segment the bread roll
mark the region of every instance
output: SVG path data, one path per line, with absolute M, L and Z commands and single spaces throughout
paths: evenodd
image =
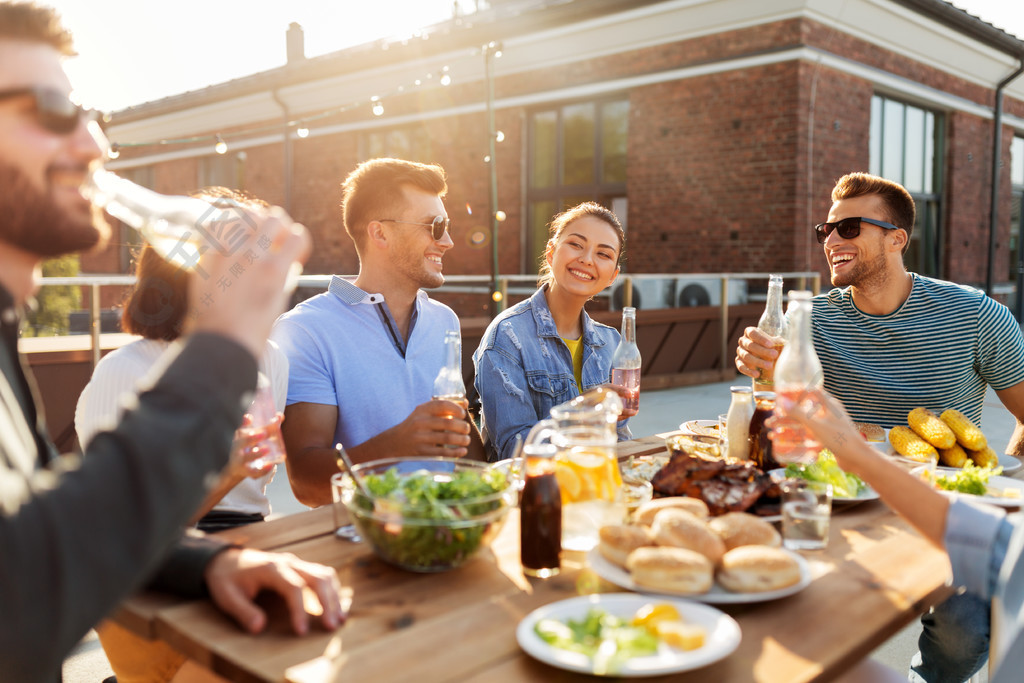
M 760 545 L 776 547 L 781 546 L 781 538 L 779 533 L 772 524 L 754 515 L 743 512 L 731 512 L 709 520 L 708 526 L 722 538 L 727 550 L 746 545 Z
M 704 555 L 712 564 L 716 564 L 726 551 L 724 543 L 720 536 L 710 529 L 704 520 L 685 510 L 676 508 L 669 508 L 658 512 L 651 527 L 651 534 L 658 545 L 690 549 Z
M 654 589 L 685 593 L 705 593 L 711 588 L 713 581 L 713 566 L 702 554 L 687 549 L 666 547 L 642 547 L 631 553 L 627 560 L 626 567 L 630 572 L 632 579 L 637 585 Z
M 760 592 L 776 590 L 796 584 L 801 580 L 800 568 L 795 558 L 783 549 L 764 546 L 750 545 L 736 548 L 725 553 L 716 574 L 717 582 L 728 591 L 747 593 Z
M 854 425 L 868 442 L 886 442 L 887 438 L 885 430 L 878 424 L 862 422 L 855 422 Z
M 655 545 L 647 527 L 635 525 L 612 525 L 600 528 L 598 549 L 601 555 L 611 562 L 625 568 L 628 555 L 638 548 Z
M 676 508 L 688 511 L 700 518 L 705 519 L 709 516 L 709 510 L 707 504 L 702 500 L 684 496 L 675 496 L 655 499 L 647 502 L 638 507 L 633 516 L 633 523 L 651 526 L 657 513 L 663 509 Z

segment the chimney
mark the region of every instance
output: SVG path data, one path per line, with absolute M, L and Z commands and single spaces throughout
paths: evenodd
M 304 32 L 300 24 L 296 22 L 291 22 L 286 34 L 287 63 L 300 62 L 305 59 L 304 48 Z

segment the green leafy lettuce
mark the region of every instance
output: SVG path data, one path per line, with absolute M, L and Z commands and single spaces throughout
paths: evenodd
M 789 464 L 785 469 L 785 476 L 800 478 L 810 481 L 832 484 L 833 490 L 833 496 L 837 498 L 855 498 L 866 489 L 866 485 L 857 475 L 844 472 L 838 465 L 833 454 L 828 449 L 823 449 L 814 463 L 808 464 Z
M 540 619 L 534 627 L 535 633 L 543 640 L 553 647 L 583 654 L 592 660 L 595 674 L 601 675 L 618 672 L 623 663 L 634 657 L 651 655 L 657 652 L 659 639 L 642 626 L 630 626 L 630 620 L 612 615 L 598 608 L 591 608 L 582 619 L 569 619 L 565 622 L 554 619 Z

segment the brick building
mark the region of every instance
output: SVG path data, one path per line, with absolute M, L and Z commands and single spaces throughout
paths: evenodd
M 107 131 L 121 151 L 111 168 L 161 192 L 180 193 L 208 183 L 239 187 L 284 207 L 314 233 L 316 248 L 306 273 L 355 273 L 358 264 L 338 212 L 341 179 L 363 159 L 387 155 L 441 163 L 449 173 L 448 207 L 456 246 L 444 259 L 447 274 L 486 274 L 492 272 L 489 89 L 493 88 L 494 129 L 505 139 L 495 144 L 496 205 L 507 217 L 498 229 L 500 274 L 534 273 L 549 219 L 556 210 L 584 199 L 595 199 L 617 210 L 628 230 L 626 271 L 639 273 L 827 270 L 810 228 L 826 216 L 833 181 L 850 170 L 868 170 L 902 182 L 918 200 L 919 218 L 907 264 L 912 270 L 1005 292 L 1016 279 L 1024 177 L 1024 75 L 1024 42 L 940 0 L 573 0 L 492 0 L 476 12 L 430 27 L 404 40 L 378 41 L 307 60 L 302 54 L 300 28 L 289 29 L 289 62 L 281 68 L 116 112 Z M 83 272 L 126 272 L 128 250 L 116 244 L 105 253 L 83 259 Z M 999 144 L 993 227 L 993 148 Z M 213 150 L 219 135 L 228 148 L 222 155 Z

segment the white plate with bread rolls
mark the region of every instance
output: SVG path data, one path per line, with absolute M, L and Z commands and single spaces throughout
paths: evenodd
M 760 518 L 743 512 L 732 512 L 709 518 L 707 505 L 700 500 L 686 497 L 672 497 L 654 500 L 640 505 L 627 524 L 603 526 L 599 531 L 599 543 L 588 555 L 589 565 L 600 577 L 616 585 L 638 592 L 682 596 L 698 601 L 715 604 L 749 603 L 777 599 L 803 590 L 811 581 L 809 568 L 803 557 L 781 548 L 781 536 L 774 526 Z
M 663 562 L 651 562 L 652 569 L 645 585 L 638 584 L 629 570 L 614 564 L 602 556 L 597 548 L 590 551 L 587 557 L 590 567 L 603 579 L 623 588 L 639 593 L 681 597 L 708 604 L 745 604 L 775 600 L 803 591 L 811 582 L 810 569 L 805 559 L 799 555 L 784 549 L 761 546 L 743 546 L 745 554 L 752 555 L 763 547 L 772 552 L 779 551 L 793 559 L 782 568 L 776 566 L 777 557 L 773 554 L 771 558 L 746 557 L 740 559 L 727 575 L 720 566 L 716 572 L 716 579 L 706 592 L 689 592 L 679 589 L 681 576 L 689 570 L 689 565 L 683 562 L 676 566 L 679 558 L 669 557 Z M 779 589 L 736 592 L 727 589 L 721 584 L 722 576 L 734 576 L 734 587 L 756 588 L 764 579 L 774 580 L 774 574 L 786 581 L 798 576 L 797 581 Z M 663 580 L 663 587 L 658 585 Z
M 736 650 L 741 640 L 740 627 L 733 618 L 712 607 L 683 600 L 659 600 L 672 604 L 686 623 L 701 626 L 705 631 L 705 643 L 693 651 L 673 648 L 662 642 L 655 654 L 634 657 L 626 661 L 615 671 L 607 674 L 616 677 L 647 677 L 697 669 L 721 660 Z M 583 618 L 590 609 L 597 608 L 616 616 L 626 618 L 632 617 L 638 609 L 653 601 L 647 596 L 619 593 L 580 596 L 559 601 L 536 609 L 521 620 L 516 631 L 517 641 L 524 651 L 534 658 L 557 668 L 588 674 L 595 674 L 593 660 L 584 654 L 552 646 L 536 635 L 535 626 L 541 619 L 555 619 L 561 621 Z

